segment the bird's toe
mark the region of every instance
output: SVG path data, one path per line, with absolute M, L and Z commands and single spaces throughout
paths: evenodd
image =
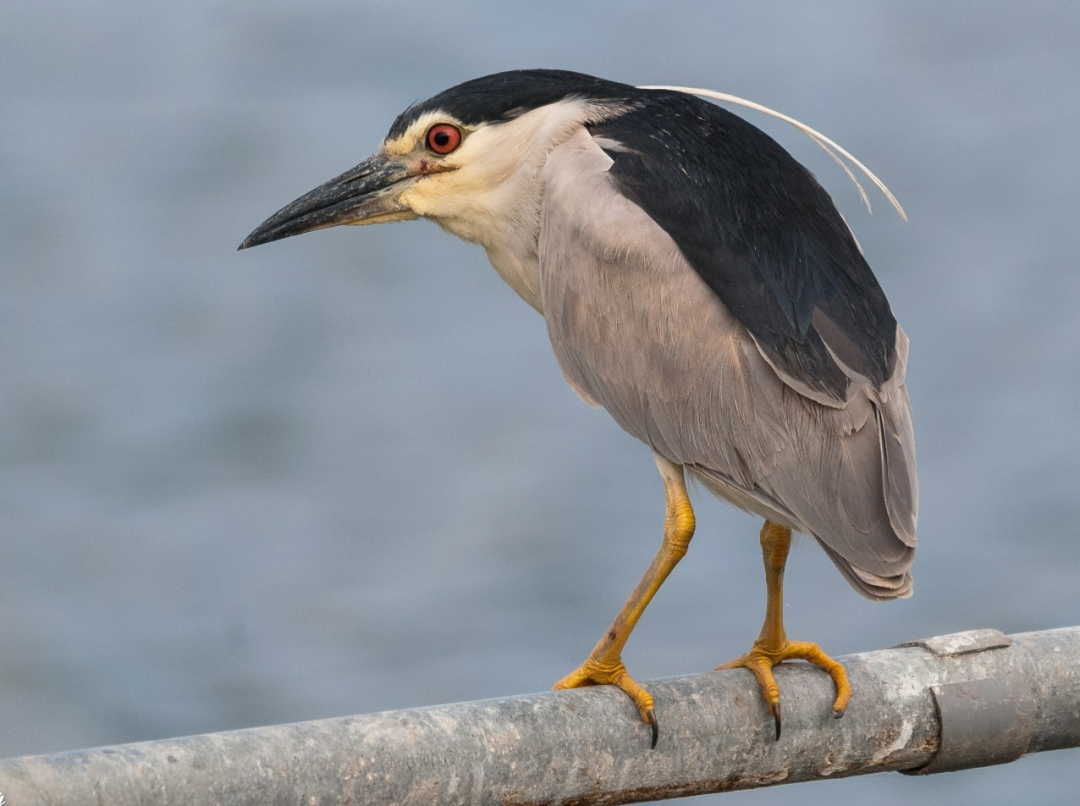
M 785 642 L 778 646 L 767 646 L 757 641 L 750 652 L 734 660 L 716 667 L 717 671 L 744 667 L 754 673 L 775 724 L 775 736 L 779 741 L 782 725 L 780 694 L 772 670 L 775 665 L 787 660 L 804 660 L 827 671 L 834 681 L 837 692 L 832 709 L 834 718 L 839 719 L 845 714 L 852 692 L 844 667 L 823 652 L 817 645 L 810 642 Z
M 635 682 L 627 672 L 621 660 L 613 661 L 604 661 L 590 658 L 580 667 L 555 684 L 552 690 L 559 690 L 599 685 L 613 685 L 628 695 L 634 702 L 644 723 L 651 728 L 651 747 L 656 748 L 659 735 L 658 721 L 655 712 L 655 702 L 651 694 Z

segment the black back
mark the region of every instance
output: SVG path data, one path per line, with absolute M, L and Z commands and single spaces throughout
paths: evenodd
M 609 150 L 613 163 L 610 173 L 621 192 L 645 210 L 672 237 L 692 266 L 786 373 L 834 399 L 844 400 L 849 381 L 824 344 L 848 367 L 879 386 L 890 376 L 895 364 L 895 320 L 883 292 L 828 194 L 810 173 L 764 132 L 712 103 L 678 92 L 638 91 L 639 107 L 614 119 L 590 127 L 593 134 L 619 141 L 627 150 Z

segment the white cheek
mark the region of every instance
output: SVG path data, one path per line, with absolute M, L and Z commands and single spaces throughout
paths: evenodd
M 471 241 L 479 240 L 472 234 L 478 226 L 482 231 L 489 218 L 486 198 L 490 192 L 471 187 L 461 182 L 460 172 L 449 174 L 429 176 L 421 180 L 399 197 L 400 201 L 408 206 L 417 214 L 434 220 L 441 226 L 454 234 Z

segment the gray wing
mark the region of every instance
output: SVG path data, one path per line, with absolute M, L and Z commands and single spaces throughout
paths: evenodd
M 582 130 L 551 153 L 542 172 L 544 193 L 539 245 L 542 305 L 555 356 L 568 382 L 587 402 L 605 407 L 622 427 L 670 460 L 687 466 L 711 491 L 745 509 L 814 536 L 857 591 L 872 599 L 909 596 L 916 534 L 917 484 L 910 408 L 902 381 L 908 341 L 898 328 L 896 370 L 878 389 L 864 382 L 842 407 L 825 406 L 799 393 L 774 371 L 751 336 L 692 267 L 669 235 L 636 204 L 620 193 L 608 172 L 613 160 Z

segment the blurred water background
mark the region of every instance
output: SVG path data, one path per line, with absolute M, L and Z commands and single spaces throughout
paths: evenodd
M 480 251 L 424 222 L 322 232 L 237 254 L 238 241 L 278 207 L 369 155 L 404 106 L 467 78 L 514 67 L 564 67 L 623 81 L 713 87 L 773 106 L 831 135 L 878 172 L 905 204 L 912 221 L 902 224 L 879 196 L 871 218 L 838 167 L 793 129 L 745 111 L 818 173 L 851 223 L 913 344 L 908 379 L 915 410 L 923 502 L 914 599 L 878 606 L 856 597 L 814 544 L 804 538 L 789 563 L 788 632 L 840 655 L 966 628 L 1039 629 L 1080 624 L 1080 234 L 1080 5 L 1065 3 L 716 2 L 368 3 L 329 0 L 160 3 L 0 2 L 0 757 L 543 690 L 582 661 L 646 567 L 659 543 L 664 495 L 648 450 L 574 397 L 556 368 L 541 319 L 500 282 Z M 704 671 L 744 651 L 759 629 L 764 599 L 756 519 L 698 494 L 699 536 L 631 639 L 625 659 L 638 679 Z M 740 803 L 1074 803 L 1080 754 L 1064 750 L 998 768 L 916 780 L 890 775 L 723 796 Z

